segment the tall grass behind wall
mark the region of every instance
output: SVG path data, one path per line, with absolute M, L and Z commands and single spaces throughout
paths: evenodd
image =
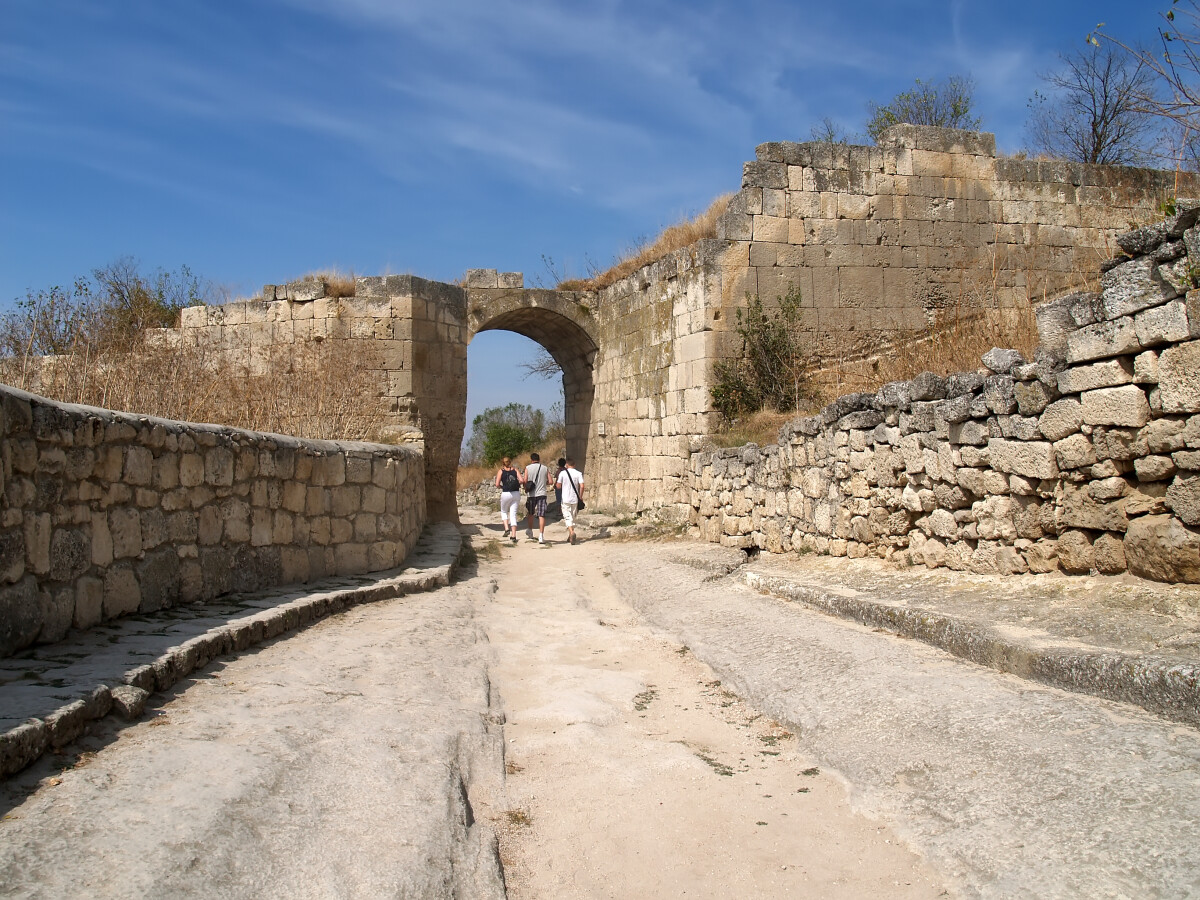
M 0 378 L 7 384 L 64 402 L 82 404 L 183 421 L 203 422 L 312 439 L 378 441 L 390 420 L 380 374 L 369 348 L 356 341 L 331 341 L 274 348 L 252 358 L 249 347 L 242 352 L 183 345 L 175 332 L 154 330 L 138 335 L 125 345 L 99 345 L 81 341 L 71 352 L 51 357 L 22 356 L 0 359 Z

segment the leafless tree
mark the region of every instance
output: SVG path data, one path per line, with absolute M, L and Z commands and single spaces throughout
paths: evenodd
M 1038 76 L 1050 89 L 1049 93 L 1036 92 L 1030 103 L 1031 114 L 1026 126 L 1032 151 L 1079 162 L 1121 165 L 1140 164 L 1149 156 L 1148 149 L 1154 138 L 1154 117 L 1144 109 L 1144 98 L 1153 96 L 1157 79 L 1155 73 L 1140 60 L 1111 45 L 1089 45 L 1086 50 L 1060 55 L 1063 69 Z
M 561 375 L 561 368 L 548 351 L 539 345 L 534 357 L 530 360 L 519 364 L 519 367 L 526 373 L 521 377 L 525 379 L 535 377 L 548 380 Z
M 1152 49 L 1135 46 L 1105 31 L 1103 22 L 1087 38 L 1096 47 L 1106 43 L 1123 51 L 1156 76 L 1152 89 L 1139 92 L 1135 99 L 1138 110 L 1168 120 L 1173 126 L 1171 138 L 1177 162 L 1182 165 L 1195 158 L 1194 139 L 1200 132 L 1200 4 L 1195 0 L 1172 0 L 1170 8 L 1160 15 L 1157 46 Z

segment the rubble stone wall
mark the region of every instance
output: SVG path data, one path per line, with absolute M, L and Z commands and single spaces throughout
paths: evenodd
M 399 564 L 413 548 L 425 522 L 423 461 L 418 448 L 310 441 L 221 427 L 168 421 L 61 403 L 0 386 L 2 477 L 0 484 L 0 656 L 35 643 L 58 641 L 70 628 L 85 629 L 114 618 L 239 592 L 339 575 L 385 570 Z
M 907 563 L 984 573 L 1050 572 L 1117 574 L 1125 571 L 1162 582 L 1200 582 L 1200 290 L 1200 204 L 1180 201 L 1181 212 L 1164 223 L 1123 234 L 1116 239 L 1124 256 L 1104 268 L 1100 292 L 1072 294 L 1037 308 L 1040 346 L 1032 363 L 1014 351 L 994 350 L 983 357 L 983 369 L 942 378 L 930 373 L 868 393 L 844 395 L 820 412 L 783 427 L 778 445 L 697 454 L 692 457 L 692 501 L 694 530 L 706 539 L 735 547 L 890 558 Z

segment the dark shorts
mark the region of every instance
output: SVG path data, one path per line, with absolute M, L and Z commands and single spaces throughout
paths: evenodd
M 545 495 L 526 498 L 527 514 L 541 518 L 545 518 L 546 512 L 547 500 Z

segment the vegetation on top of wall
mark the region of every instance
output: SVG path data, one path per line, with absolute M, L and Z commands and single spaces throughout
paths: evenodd
M 886 130 L 897 124 L 921 125 L 960 129 L 979 130 L 982 120 L 973 114 L 974 102 L 974 82 L 967 76 L 951 76 L 942 81 L 924 81 L 916 79 L 913 88 L 898 93 L 885 105 L 869 103 L 869 117 L 865 127 L 871 139 L 877 143 Z
M 139 274 L 133 260 L 123 259 L 76 281 L 72 290 L 56 287 L 27 294 L 14 311 L 0 319 L 0 381 L 51 399 L 189 422 L 203 422 L 314 439 L 377 441 L 388 422 L 369 341 L 330 341 L 275 348 L 253 371 L 248 364 L 231 365 L 228 356 L 185 340 L 172 330 L 182 308 L 218 299 L 213 289 L 183 266 L 178 273 L 160 272 L 150 278 Z
M 354 297 L 356 293 L 356 275 L 352 272 L 346 273 L 336 269 L 326 269 L 308 273 L 298 280 L 304 282 L 322 282 L 325 286 L 325 296 L 332 299 L 350 297 Z
M 694 217 L 668 227 L 652 241 L 640 243 L 620 258 L 606 271 L 595 273 L 588 278 L 562 280 L 557 283 L 557 290 L 600 290 L 663 258 L 674 251 L 687 247 L 702 239 L 715 237 L 718 221 L 724 213 L 733 195 L 723 194 L 715 199 L 705 211 Z

